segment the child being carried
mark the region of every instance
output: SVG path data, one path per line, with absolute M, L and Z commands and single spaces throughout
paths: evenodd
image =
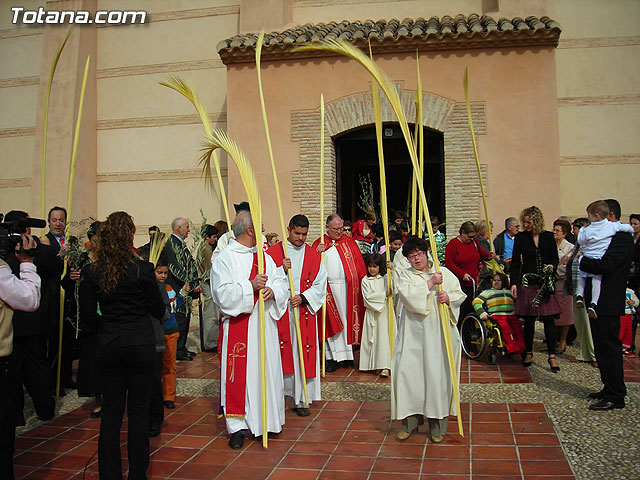
M 607 220 L 609 213 L 609 206 L 605 201 L 599 200 L 588 205 L 586 210 L 591 224 L 580 229 L 577 240 L 583 256 L 595 259 L 601 259 L 610 245 L 612 237 L 618 232 L 625 232 L 633 234 L 633 228 L 629 225 Z M 576 290 L 576 307 L 585 308 L 584 293 L 587 278 L 592 278 L 591 301 L 588 310 L 589 317 L 593 319 L 597 318 L 596 309 L 601 289 L 602 275 L 586 273 L 579 269 L 578 283 Z

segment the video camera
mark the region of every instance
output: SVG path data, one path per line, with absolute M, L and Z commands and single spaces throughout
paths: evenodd
M 43 228 L 47 225 L 45 220 L 33 218 L 23 218 L 9 222 L 3 222 L 5 215 L 0 214 L 0 258 L 6 260 L 9 256 L 15 252 L 15 246 L 22 243 L 22 234 L 27 232 L 27 228 Z M 19 252 L 27 255 L 31 257 L 35 257 L 37 253 L 38 247 L 31 249 L 25 251 L 21 245 Z

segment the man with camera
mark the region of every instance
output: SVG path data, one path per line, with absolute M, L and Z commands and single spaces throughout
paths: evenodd
M 3 392 L 0 396 L 0 478 L 7 479 L 13 479 L 13 459 L 16 421 L 20 413 L 20 403 L 18 397 L 18 381 L 12 356 L 13 344 L 13 328 L 12 321 L 14 309 L 31 312 L 35 311 L 39 307 L 40 301 L 40 278 L 37 274 L 33 256 L 36 248 L 36 241 L 29 235 L 23 234 L 20 242 L 15 245 L 15 252 L 11 256 L 19 262 L 19 278 L 13 274 L 5 258 L 0 258 L 0 383 L 3 387 Z
M 49 245 L 38 241 L 39 239 L 34 237 L 37 248 L 33 261 L 41 281 L 41 295 L 39 308 L 35 311 L 27 311 L 16 308 L 13 317 L 13 359 L 15 363 L 17 376 L 20 383 L 18 390 L 21 411 L 24 405 L 22 383 L 32 398 L 36 415 L 42 420 L 49 420 L 55 416 L 55 400 L 52 394 L 52 385 L 53 373 L 47 358 L 47 352 L 50 326 L 54 318 L 59 317 L 59 287 L 63 264 L 58 256 Z M 46 225 L 44 220 L 31 219 L 26 212 L 14 210 L 7 213 L 4 219 L 10 230 L 30 234 L 30 227 L 41 228 Z M 19 276 L 20 260 L 11 254 L 6 260 L 15 276 Z M 24 425 L 25 421 L 23 417 L 19 424 Z

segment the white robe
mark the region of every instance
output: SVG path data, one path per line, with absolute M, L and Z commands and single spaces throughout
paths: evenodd
M 229 318 L 251 312 L 248 327 L 245 418 L 226 418 L 227 428 L 230 434 L 248 428 L 256 436 L 262 435 L 262 421 L 260 375 L 259 308 L 258 302 L 254 303 L 254 294 L 249 278 L 253 263 L 254 248 L 245 247 L 232 238 L 227 246 L 212 263 L 211 276 L 212 296 L 223 315 L 222 322 L 223 333 L 222 358 L 227 359 Z M 265 266 L 268 277 L 267 286 L 274 291 L 274 299 L 265 302 L 265 325 L 267 384 L 268 432 L 280 432 L 285 421 L 282 368 L 277 327 L 277 322 L 285 312 L 289 296 L 286 279 L 269 256 L 265 254 Z M 226 360 L 221 364 L 221 404 L 224 410 L 226 397 Z
M 343 328 L 340 332 L 326 340 L 326 358 L 329 360 L 342 361 L 353 360 L 353 351 L 352 346 L 347 343 L 347 295 L 347 279 L 344 271 L 344 267 L 336 247 L 326 250 L 325 255 L 325 261 L 328 277 L 328 281 L 337 309 L 344 324 Z
M 397 288 L 399 300 L 402 305 L 392 363 L 391 409 L 392 419 L 403 419 L 411 415 L 418 414 L 431 418 L 440 419 L 456 414 L 456 406 L 453 400 L 451 378 L 437 299 L 437 286 L 427 291 L 427 282 L 434 272 L 433 267 L 426 274 L 412 268 L 399 273 Z M 459 332 L 456 326 L 459 307 L 467 296 L 462 291 L 456 276 L 443 266 L 443 288 L 450 297 L 448 336 L 452 339 L 456 378 L 459 380 L 461 348 Z
M 288 302 L 289 323 L 293 356 L 294 374 L 284 375 L 284 394 L 293 398 L 296 407 L 305 407 L 305 401 L 300 364 L 294 314 L 290 304 Z M 321 310 L 326 296 L 327 271 L 321 262 L 318 273 L 311 287 L 303 292 L 308 304 L 309 312 L 314 315 Z M 292 273 L 295 291 L 296 295 L 300 293 L 300 281 L 305 253 L 305 244 L 298 248 L 287 241 L 288 253 L 292 263 Z M 308 403 L 321 400 L 320 369 L 320 361 L 319 348 L 316 348 L 316 367 L 315 378 L 306 378 Z M 303 348 L 306 343 L 303 338 Z
M 360 354 L 359 370 L 368 370 L 387 369 L 391 368 L 391 352 L 389 335 L 387 291 L 387 277 L 378 275 L 374 277 L 367 276 L 362 279 L 362 292 L 365 309 Z M 394 336 L 396 327 L 394 318 L 393 322 Z

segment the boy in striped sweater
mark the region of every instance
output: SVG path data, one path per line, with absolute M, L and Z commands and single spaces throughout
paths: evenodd
M 483 291 L 473 300 L 472 305 L 475 311 L 483 321 L 490 317 L 497 322 L 500 327 L 504 340 L 507 353 L 521 353 L 525 352 L 524 336 L 520 320 L 514 315 L 515 307 L 515 302 L 510 290 L 509 280 L 503 273 L 496 273 L 493 278 L 492 283 L 492 288 Z

